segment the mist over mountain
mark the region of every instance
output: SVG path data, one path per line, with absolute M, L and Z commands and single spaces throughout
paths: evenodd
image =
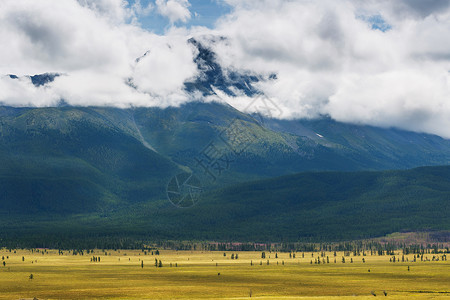
M 449 139 L 449 44 L 441 37 L 449 34 L 449 1 L 421 5 L 404 1 L 393 2 L 389 1 L 367 2 L 348 0 L 341 2 L 319 1 L 251 1 L 244 4 L 238 1 L 208 4 L 228 7 L 207 26 L 194 26 L 201 16 L 195 12 L 199 5 L 184 1 L 182 6 L 165 6 L 163 2 L 145 5 L 134 1 L 108 0 L 100 2 L 68 0 L 56 4 L 52 1 L 5 0 L 0 15 L 0 60 L 0 103 L 7 106 L 53 107 L 63 102 L 75 106 L 152 107 L 166 108 L 194 101 L 223 101 L 242 111 L 262 93 L 280 108 L 279 119 L 308 119 L 328 116 L 335 121 L 435 134 Z M 155 31 L 148 23 L 151 14 L 168 21 L 167 26 Z M 52 79 L 39 82 L 28 77 L 41 74 L 62 74 Z

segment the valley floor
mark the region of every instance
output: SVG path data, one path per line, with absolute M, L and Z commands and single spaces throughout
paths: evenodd
M 136 250 L 105 250 L 97 250 L 92 253 L 81 255 L 75 255 L 66 251 L 61 256 L 57 250 L 19 250 L 10 252 L 3 248 L 0 252 L 0 257 L 4 256 L 5 266 L 0 265 L 0 299 L 96 299 L 171 299 L 175 298 L 192 299 L 206 298 L 223 299 L 246 299 L 250 297 L 260 299 L 373 299 L 374 295 L 384 297 L 384 290 L 390 299 L 450 299 L 450 261 L 431 261 L 433 254 L 425 254 L 423 258 L 431 260 L 412 262 L 413 254 L 405 256 L 405 262 L 389 262 L 390 256 L 346 256 L 346 262 L 342 263 L 343 252 L 338 253 L 334 264 L 334 253 L 328 252 L 323 259 L 329 256 L 330 263 L 313 264 L 319 253 L 296 253 L 296 258 L 290 258 L 288 253 L 278 253 L 277 259 L 274 252 L 266 252 L 266 259 L 261 259 L 261 252 L 227 252 L 225 257 L 224 252 L 178 251 L 161 250 L 159 255 L 153 255 Z M 155 258 L 161 262 L 162 267 L 155 267 Z M 91 262 L 92 257 L 100 257 L 100 262 Z M 231 254 L 238 254 L 238 259 L 231 259 Z

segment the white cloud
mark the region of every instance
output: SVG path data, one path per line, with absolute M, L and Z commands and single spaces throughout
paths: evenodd
M 189 10 L 190 4 L 188 0 L 156 0 L 156 5 L 159 13 L 163 16 L 168 18 L 172 24 L 178 21 L 185 23 L 191 18 L 191 14 Z
M 80 5 L 89 9 L 95 12 L 98 17 L 107 18 L 109 22 L 119 24 L 127 22 L 129 20 L 136 23 L 139 16 L 146 16 L 152 11 L 154 7 L 150 1 L 147 5 L 142 6 L 141 0 L 135 0 L 132 4 L 125 0 L 77 0 Z
M 133 83 L 137 86 L 140 91 L 151 94 L 155 94 L 168 93 L 173 90 L 182 89 L 186 79 L 194 76 L 197 72 L 197 68 L 195 64 L 188 64 L 185 62 L 193 59 L 193 50 L 185 46 L 186 41 L 183 37 L 177 41 L 174 39 L 168 42 L 163 40 L 157 45 L 154 44 L 148 51 L 145 56 L 140 59 L 135 68 L 133 75 Z M 158 72 L 154 71 L 161 70 Z
M 46 0 L 35 1 L 29 0 L 4 0 L 0 12 L 0 74 L 32 75 L 48 72 L 66 73 L 44 88 L 37 88 L 30 84 L 25 87 L 25 83 L 5 77 L 0 78 L 2 84 L 5 88 L 0 94 L 0 102 L 9 105 L 55 105 L 62 98 L 71 104 L 84 105 L 113 105 L 122 107 L 128 105 L 165 106 L 189 100 L 183 89 L 182 82 L 193 76 L 196 70 L 193 61 L 193 50 L 186 40 L 187 32 L 175 28 L 163 36 L 158 36 L 127 22 L 127 9 L 121 1 L 88 1 L 62 0 L 58 1 Z M 148 50 L 159 55 L 155 60 L 167 59 L 148 65 L 141 64 L 135 66 L 135 59 Z M 143 90 L 137 91 L 126 84 L 127 78 L 133 78 Z M 166 78 L 165 85 L 158 85 L 150 82 L 162 78 Z M 36 90 L 36 95 L 31 98 L 32 90 Z M 166 45 L 172 45 L 171 51 Z M 153 88 L 150 92 L 148 86 Z
M 252 70 L 265 74 L 276 73 L 279 80 L 260 83 L 259 87 L 267 95 L 273 98 L 284 111 L 284 117 L 315 117 L 326 114 L 340 121 L 355 122 L 380 126 L 394 126 L 407 129 L 436 133 L 450 138 L 450 41 L 444 37 L 450 36 L 450 15 L 447 1 L 432 1 L 432 7 L 413 1 L 326 1 L 240 1 L 228 0 L 227 2 L 235 6 L 235 11 L 221 20 L 215 31 L 230 38 L 224 43 L 211 45 L 219 54 L 222 64 L 234 68 Z M 382 16 L 391 27 L 388 31 L 373 30 L 370 25 L 359 17 L 362 14 Z M 400 7 L 404 8 L 403 14 L 395 11 Z
M 127 2 L 123 0 L 77 0 L 80 5 L 88 8 L 95 12 L 99 16 L 108 18 L 111 21 L 118 23 L 123 23 L 130 15 L 130 11 L 126 9 Z
M 189 29 L 173 26 L 162 37 L 143 30 L 136 21 L 138 15 L 147 14 L 154 8 L 150 5 L 143 7 L 138 0 L 131 5 L 121 0 L 39 0 L 3 0 L 0 12 L 0 74 L 32 75 L 47 72 L 65 73 L 46 86 L 37 88 L 27 79 L 14 80 L 6 76 L 0 76 L 0 102 L 9 105 L 55 105 L 62 98 L 69 103 L 78 105 L 159 106 L 176 105 L 200 96 L 187 95 L 183 88 L 183 82 L 197 75 L 194 49 L 186 42 L 188 38 L 214 35 L 225 36 L 223 40 L 206 38 L 202 41 L 214 49 L 222 66 L 268 75 L 277 73 L 277 80 L 258 83 L 257 87 L 273 99 L 282 110 L 284 118 L 313 117 L 326 114 L 337 120 L 382 126 L 394 126 L 406 129 L 434 133 L 450 138 L 450 37 L 450 0 L 411 1 L 369 0 L 318 1 L 306 0 L 224 0 L 233 7 L 231 13 L 219 20 L 213 31 L 199 26 Z M 155 8 L 173 24 L 188 22 L 191 17 L 188 0 L 157 0 Z M 221 96 L 231 104 L 243 110 L 251 100 L 247 96 L 227 97 Z M 374 30 L 369 21 L 375 19 L 385 24 L 386 31 Z M 148 51 L 138 63 L 134 61 Z
M 135 0 L 135 1 L 131 8 L 133 16 L 147 16 L 154 8 L 153 4 L 150 2 L 146 5 L 148 6 L 142 6 L 141 1 L 139 0 Z
M 11 72 L 31 71 L 35 73 L 48 71 L 52 69 L 56 71 L 70 71 L 79 69 L 90 68 L 100 69 L 105 68 L 123 68 L 128 62 L 129 49 L 125 43 L 127 36 L 138 29 L 124 26 L 115 31 L 116 26 L 99 17 L 91 10 L 80 6 L 76 1 L 64 0 L 55 2 L 46 0 L 40 1 L 7 1 L 2 2 L 4 8 L 0 11 L 1 21 L 1 43 L 0 50 L 5 63 L 1 64 L 3 72 L 6 67 Z
M 61 98 L 59 95 L 52 90 L 45 87 L 36 88 L 32 83 L 30 77 L 24 77 L 16 79 L 13 79 L 8 76 L 4 75 L 0 77 L 0 104 L 19 106 L 53 106 L 57 104 Z

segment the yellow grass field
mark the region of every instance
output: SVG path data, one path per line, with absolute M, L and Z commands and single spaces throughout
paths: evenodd
M 277 260 L 274 253 L 266 252 L 266 259 L 261 259 L 261 252 L 226 252 L 226 257 L 223 252 L 161 250 L 159 255 L 145 255 L 141 250 L 106 250 L 108 256 L 101 250 L 97 250 L 93 253 L 81 255 L 73 255 L 66 250 L 63 255 L 58 255 L 58 250 L 34 251 L 26 250 L 8 251 L 3 248 L 0 252 L 0 259 L 3 255 L 6 266 L 0 265 L 0 299 L 96 299 L 199 299 L 203 298 L 222 299 L 246 299 L 251 298 L 259 299 L 373 299 L 372 291 L 378 297 L 385 297 L 383 291 L 387 292 L 387 299 L 450 299 L 450 261 L 436 261 L 412 262 L 413 255 L 407 255 L 409 262 L 389 263 L 389 256 L 364 256 L 366 262 L 362 263 L 363 256 L 346 257 L 346 263 L 341 263 L 343 252 L 337 253 L 335 264 L 333 253 L 328 252 L 330 263 L 311 264 L 310 260 L 318 257 L 319 253 L 306 253 L 303 259 L 301 253 L 296 253 L 296 258 L 289 258 L 289 253 L 278 253 Z M 100 262 L 91 262 L 92 256 L 100 256 Z M 163 267 L 155 267 L 155 258 L 161 261 Z M 239 258 L 232 260 L 231 253 L 237 253 Z M 425 254 L 424 257 L 432 258 L 433 254 Z M 144 262 L 143 269 L 140 261 Z

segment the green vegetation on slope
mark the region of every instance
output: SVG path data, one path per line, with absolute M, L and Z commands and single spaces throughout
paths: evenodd
M 168 159 L 146 148 L 142 143 L 110 123 L 100 120 L 93 111 L 69 108 L 53 109 L 26 109 L 18 115 L 3 117 L 1 129 L 0 159 L 2 163 L 0 167 L 0 209 L 10 214 L 38 212 L 61 213 L 83 213 L 114 208 L 119 204 L 146 201 L 160 197 L 165 193 L 164 185 L 174 173 L 182 171 L 177 165 Z

